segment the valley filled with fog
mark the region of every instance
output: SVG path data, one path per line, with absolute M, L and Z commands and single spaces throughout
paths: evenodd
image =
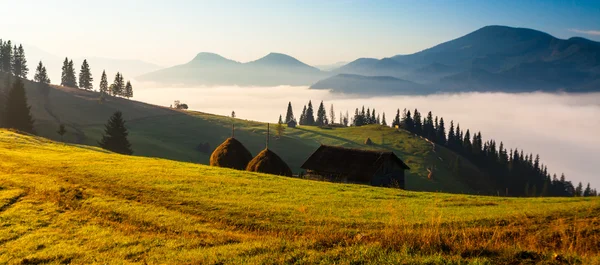
M 237 118 L 276 123 L 280 115 L 284 116 L 288 102 L 292 102 L 295 117 L 299 118 L 304 105 L 311 99 L 316 112 L 321 99 L 324 103 L 328 114 L 332 103 L 336 114 L 336 123 L 341 113 L 348 112 L 351 119 L 356 108 L 375 108 L 378 114 L 385 112 L 388 124 L 392 122 L 397 109 L 418 109 L 425 118 L 430 110 L 434 116 L 444 117 L 448 130 L 451 119 L 460 124 L 462 130 L 470 129 L 472 133 L 481 130 L 484 140 L 492 139 L 504 142 L 505 147 L 523 149 L 526 153 L 540 154 L 542 163 L 547 164 L 549 172 L 560 174 L 563 171 L 572 182 L 589 182 L 595 187 L 600 186 L 595 165 L 600 159 L 600 93 L 584 94 L 523 93 L 519 94 L 487 93 L 442 94 L 423 96 L 360 97 L 330 93 L 323 90 L 311 90 L 306 87 L 222 87 L 200 88 L 144 88 L 139 83 L 134 100 L 165 106 L 170 106 L 175 99 L 185 103 L 193 110 L 229 116 L 234 110 Z

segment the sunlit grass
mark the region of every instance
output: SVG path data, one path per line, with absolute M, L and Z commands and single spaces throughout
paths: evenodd
M 352 264 L 419 263 L 440 264 L 469 262 L 483 264 L 538 262 L 597 263 L 600 249 L 600 200 L 593 198 L 506 198 L 405 191 L 394 189 L 322 182 L 251 173 L 159 159 L 116 155 L 94 148 L 56 143 L 7 131 L 0 131 L 0 263 L 39 263 L 43 262 L 100 263 L 144 262 L 151 263 L 301 263 L 305 264 L 324 263 Z M 363 138 L 357 131 L 355 139 Z

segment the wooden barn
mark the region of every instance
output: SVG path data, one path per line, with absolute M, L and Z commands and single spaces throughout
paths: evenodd
M 321 177 L 328 180 L 355 183 L 369 184 L 375 186 L 381 186 L 405 188 L 405 176 L 404 171 L 410 169 L 405 163 L 392 152 L 352 149 L 340 147 L 321 145 L 308 159 L 301 167 L 307 171 L 307 175 L 313 177 Z

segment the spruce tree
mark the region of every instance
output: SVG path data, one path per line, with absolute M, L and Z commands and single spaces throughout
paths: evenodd
M 123 92 L 122 93 L 121 86 L 122 88 L 121 79 L 121 74 L 118 72 L 117 72 L 114 79 L 113 83 L 110 87 L 111 94 L 114 96 L 121 96 Z
M 382 114 L 382 118 L 381 123 L 383 126 L 388 126 L 387 121 L 386 123 L 386 119 L 385 112 Z
M 333 104 L 331 104 L 330 109 L 330 119 L 329 123 L 331 124 L 335 124 L 335 118 L 336 120 L 334 108 Z
M 282 115 L 279 116 L 278 124 L 283 124 L 283 122 Z
M 132 97 L 133 97 L 133 89 L 131 84 L 130 81 L 127 81 L 124 91 L 124 96 L 128 99 Z
M 27 105 L 27 98 L 25 88 L 23 83 L 20 78 L 16 78 L 11 90 L 9 92 L 6 101 L 4 123 L 5 127 L 19 130 L 24 132 L 31 133 L 35 133 L 33 126 L 33 119 L 30 112 L 30 106 Z
M 100 82 L 99 86 L 99 90 L 101 94 L 108 94 L 109 92 L 107 77 L 107 76 L 104 69 L 103 71 Z
M 23 48 L 20 44 L 17 48 L 16 44 L 13 49 L 12 65 L 12 69 L 13 75 L 22 78 L 26 78 L 29 70 L 27 66 L 27 61 L 25 57 L 25 53 Z
M 317 113 L 317 118 L 315 122 L 317 126 L 322 126 L 327 124 L 327 119 L 325 110 L 324 106 L 323 101 L 321 101 Z
M 580 181 L 578 185 L 575 189 L 574 197 L 578 197 L 582 196 L 583 192 L 583 186 L 581 182 Z
M 401 124 L 400 115 L 400 111 L 398 107 L 397 112 L 397 113 L 393 121 L 392 126 L 393 127 L 402 125 Z
M 13 59 L 13 51 L 12 42 L 9 40 L 0 45 L 0 71 L 6 73 L 12 73 Z
M 111 117 L 105 126 L 105 130 L 104 134 L 99 142 L 100 147 L 113 152 L 126 155 L 130 155 L 133 154 L 133 150 L 131 149 L 131 145 L 127 138 L 128 132 L 125 126 L 125 122 L 120 111 L 116 111 Z
M 41 60 L 36 68 L 35 76 L 34 77 L 34 81 L 41 83 L 49 84 L 51 82 L 48 76 L 47 71 L 45 67 L 42 62 Z
M 592 189 L 591 191 L 590 183 L 588 183 L 583 193 L 583 196 L 586 197 L 592 196 Z
M 63 63 L 61 78 L 61 85 L 64 86 L 68 87 L 77 88 L 77 82 L 74 67 L 73 61 L 68 59 L 69 58 L 65 58 L 65 60 Z
M 307 107 L 308 106 L 304 105 L 303 110 L 300 117 L 299 124 L 302 125 L 306 125 L 306 117 Z
M 438 143 L 442 145 L 446 145 L 446 136 L 445 125 L 443 117 L 441 118 L 440 118 L 437 130 L 437 139 Z
M 292 106 L 290 101 L 288 104 L 286 115 L 285 122 L 286 123 L 287 123 L 295 119 L 294 116 Z
M 306 125 L 311 125 L 311 126 L 315 124 L 314 112 L 313 109 L 312 103 L 309 99 L 308 107 L 306 111 L 305 122 Z
M 79 77 L 79 87 L 82 89 L 89 90 L 93 90 L 93 79 L 89 65 L 86 59 L 85 58 L 81 66 Z

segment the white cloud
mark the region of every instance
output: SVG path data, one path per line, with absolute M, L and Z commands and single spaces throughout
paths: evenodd
M 578 33 L 583 34 L 596 36 L 600 36 L 600 30 L 589 30 L 573 29 L 569 29 L 569 31 Z

